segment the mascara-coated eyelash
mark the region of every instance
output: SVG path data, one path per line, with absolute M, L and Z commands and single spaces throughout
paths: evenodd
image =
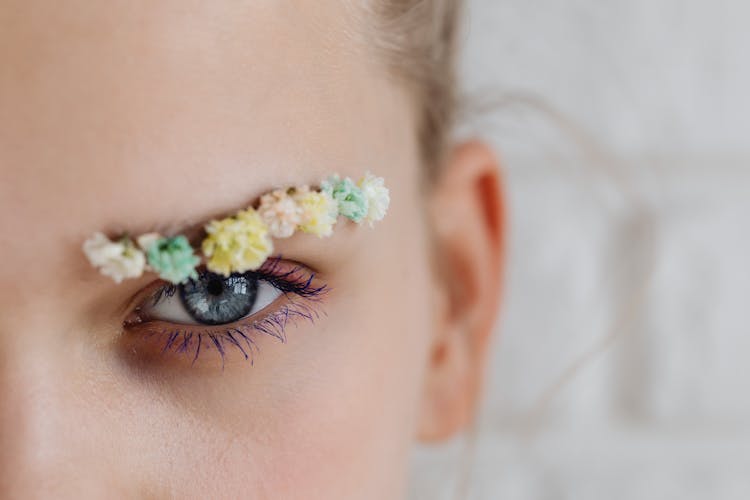
M 178 354 L 190 357 L 194 364 L 205 351 L 214 351 L 220 355 L 223 365 L 228 351 L 234 349 L 252 364 L 254 353 L 259 350 L 254 338 L 257 334 L 269 335 L 285 343 L 287 327 L 301 320 L 313 322 L 321 315 L 320 300 L 328 290 L 327 285 L 320 282 L 315 273 L 301 265 L 287 263 L 276 257 L 256 271 L 224 277 L 205 271 L 200 272 L 198 278 L 179 286 L 162 282 L 150 287 L 150 292 L 123 324 L 130 342 L 136 342 L 134 350 L 140 350 L 137 341 L 151 339 L 161 354 Z

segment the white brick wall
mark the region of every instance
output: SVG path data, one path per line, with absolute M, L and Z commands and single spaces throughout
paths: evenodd
M 464 73 L 468 88 L 535 94 L 582 126 L 613 153 L 613 163 L 588 155 L 538 111 L 517 105 L 498 110 L 473 125 L 497 144 L 505 159 L 511 212 L 511 239 L 508 285 L 471 472 L 471 499 L 570 500 L 750 499 L 750 288 L 750 53 L 750 4 L 737 0 L 520 1 L 474 0 Z M 462 439 L 441 447 L 416 453 L 413 498 L 431 500 L 450 499 L 451 483 L 460 475 Z

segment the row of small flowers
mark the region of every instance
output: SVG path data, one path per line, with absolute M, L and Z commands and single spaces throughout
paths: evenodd
M 273 252 L 273 239 L 289 238 L 298 231 L 324 237 L 330 236 L 340 215 L 356 223 L 368 222 L 371 226 L 385 217 L 390 201 L 389 192 L 381 178 L 368 173 L 359 182 L 333 175 L 323 181 L 317 190 L 306 186 L 275 190 L 261 197 L 257 208 L 249 207 L 223 219 L 211 221 L 205 226 L 206 236 L 200 247 L 209 271 L 226 276 L 258 269 Z M 161 279 L 178 284 L 197 277 L 196 268 L 202 261 L 184 235 L 166 237 L 151 232 L 132 239 L 127 235 L 113 241 L 99 231 L 84 242 L 83 250 L 91 264 L 118 283 L 127 278 L 138 278 L 146 271 L 156 272 Z

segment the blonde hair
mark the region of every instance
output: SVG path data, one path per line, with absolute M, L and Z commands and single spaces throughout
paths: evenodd
M 459 26 L 463 4 L 463 0 L 371 0 L 370 8 L 376 16 L 376 43 L 393 73 L 405 83 L 414 96 L 418 115 L 418 140 L 428 179 L 434 178 L 438 173 L 450 144 L 451 133 L 455 123 L 458 107 L 456 64 L 458 48 Z

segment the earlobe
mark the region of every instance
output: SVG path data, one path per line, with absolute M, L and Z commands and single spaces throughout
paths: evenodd
M 436 296 L 434 334 L 428 363 L 419 438 L 425 441 L 446 439 L 463 428 L 472 420 L 482 384 L 486 354 L 499 303 L 504 246 L 505 214 L 498 163 L 491 149 L 481 142 L 467 142 L 456 147 L 432 194 L 430 207 L 434 251 Z

